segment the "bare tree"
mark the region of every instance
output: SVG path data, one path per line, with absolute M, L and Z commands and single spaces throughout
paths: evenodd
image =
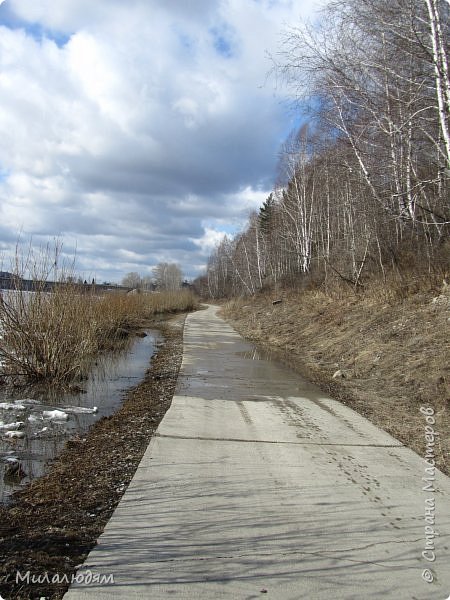
M 128 287 L 135 289 L 140 289 L 142 285 L 142 279 L 140 275 L 136 272 L 130 272 L 124 276 L 122 280 L 122 285 Z
M 177 264 L 162 262 L 157 265 L 153 270 L 155 283 L 158 289 L 163 290 L 171 290 L 171 291 L 179 289 L 181 285 L 183 275 L 181 270 Z
M 279 174 L 272 193 L 257 214 L 250 217 L 247 228 L 232 239 L 225 239 L 208 260 L 206 280 L 211 295 L 253 294 L 269 281 L 295 283 L 312 276 L 327 282 L 332 276 L 359 290 L 370 273 L 386 277 L 387 268 L 399 269 L 403 252 L 425 257 L 430 272 L 445 245 L 450 225 L 450 183 L 449 150 L 450 89 L 448 64 L 449 0 L 332 0 L 323 8 L 321 25 L 301 24 L 286 31 L 276 62 L 276 72 L 280 73 L 303 108 L 309 106 L 309 123 L 289 136 L 281 151 Z

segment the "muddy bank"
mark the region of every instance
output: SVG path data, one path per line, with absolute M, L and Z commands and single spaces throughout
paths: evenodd
M 88 376 L 71 390 L 45 385 L 11 388 L 0 386 L 0 503 L 7 504 L 11 494 L 45 473 L 49 462 L 53 461 L 69 439 L 75 435 L 83 435 L 99 418 L 113 414 L 122 404 L 124 392 L 138 384 L 147 370 L 151 357 L 158 345 L 159 332 L 147 329 L 129 337 L 125 346 L 119 350 L 108 352 L 97 358 Z
M 34 584 L 27 585 L 23 580 L 16 583 L 18 570 L 23 577 L 29 570 L 31 575 L 47 575 L 51 579 L 55 574 L 71 576 L 95 544 L 129 483 L 153 434 L 171 403 L 182 355 L 182 328 L 185 316 L 177 316 L 169 322 L 160 324 L 164 342 L 153 357 L 145 379 L 128 393 L 121 408 L 113 415 L 97 421 L 87 434 L 71 440 L 45 476 L 35 480 L 24 490 L 15 495 L 13 503 L 8 507 L 0 507 L 0 594 L 7 599 L 33 600 L 44 598 L 55 600 L 61 598 L 68 585 Z
M 423 457 L 425 453 L 425 417 L 420 410 L 424 406 L 432 410 L 436 421 L 435 428 L 439 435 L 434 449 L 436 465 L 449 475 L 450 426 L 450 289 L 446 289 L 437 294 L 415 294 L 404 300 L 393 303 L 374 297 L 357 297 L 353 294 L 339 298 L 332 298 L 318 291 L 297 293 L 287 291 L 280 294 L 262 294 L 250 299 L 240 299 L 230 302 L 223 307 L 222 313 L 242 335 L 255 342 L 323 389 L 327 393 L 340 400 L 410 447 Z

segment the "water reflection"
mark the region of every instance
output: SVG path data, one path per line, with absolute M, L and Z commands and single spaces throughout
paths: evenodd
M 235 353 L 247 360 L 264 361 L 271 361 L 275 358 L 277 353 L 266 350 L 260 348 L 254 347 L 248 350 Z
M 70 393 L 64 393 L 54 388 L 30 387 L 19 391 L 0 387 L 0 502 L 6 503 L 12 492 L 45 472 L 47 464 L 56 457 L 68 439 L 76 434 L 85 432 L 98 418 L 112 414 L 120 406 L 125 391 L 137 384 L 143 377 L 160 338 L 157 331 L 147 331 L 147 337 L 133 339 L 128 349 L 122 352 L 101 357 L 85 382 Z

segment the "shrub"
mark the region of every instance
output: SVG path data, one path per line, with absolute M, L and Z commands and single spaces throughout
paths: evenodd
M 90 359 L 103 349 L 117 347 L 118 342 L 129 336 L 129 332 L 143 324 L 143 320 L 160 313 L 189 310 L 195 307 L 196 299 L 190 291 L 132 294 L 118 293 L 98 295 L 95 286 L 78 285 L 67 266 L 57 269 L 57 259 L 60 248 L 56 247 L 53 254 L 47 248 L 36 255 L 28 254 L 25 262 L 16 256 L 14 273 L 15 289 L 0 292 L 0 373 L 16 381 L 24 380 L 28 381 L 49 380 L 62 383 L 85 376 L 90 364 Z M 32 291 L 25 289 L 22 278 L 25 268 L 32 273 Z

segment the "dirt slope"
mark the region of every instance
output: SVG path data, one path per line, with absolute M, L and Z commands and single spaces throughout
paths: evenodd
M 450 292 L 448 287 L 437 296 L 416 294 L 403 301 L 389 304 L 379 299 L 350 297 L 334 299 L 319 292 L 284 293 L 277 295 L 267 293 L 251 299 L 234 300 L 224 306 L 223 313 L 244 336 L 262 345 L 327 392 L 341 400 L 423 456 L 425 449 L 425 417 L 420 411 L 422 405 L 434 409 L 439 442 L 435 450 L 436 460 L 440 469 L 449 474 L 450 425 Z M 281 298 L 281 303 L 271 304 Z

